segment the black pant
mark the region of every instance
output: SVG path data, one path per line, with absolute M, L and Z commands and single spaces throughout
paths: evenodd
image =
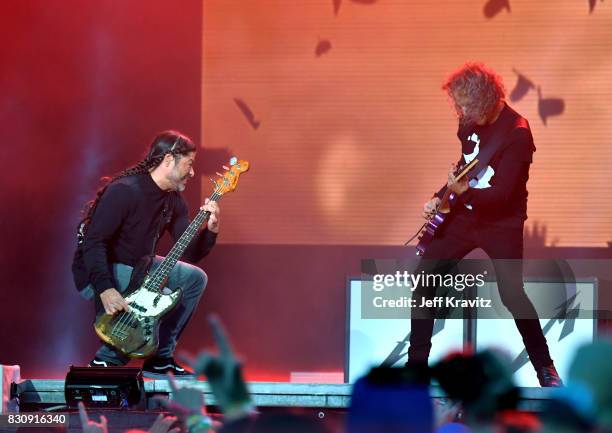
M 452 264 L 452 259 L 460 259 L 476 248 L 480 248 L 492 259 L 523 259 L 523 223 L 505 224 L 478 223 L 471 211 L 465 210 L 451 216 L 435 237 L 426 250 L 418 270 L 428 272 L 442 274 L 449 271 Z M 531 361 L 536 369 L 552 364 L 547 344 L 534 308 L 523 287 L 521 260 L 493 260 L 501 300 L 515 318 L 516 325 L 521 335 Z M 417 308 L 413 310 L 411 325 L 410 345 L 408 353 L 409 362 L 426 362 L 430 352 L 434 321 L 431 311 Z M 434 296 L 435 288 L 419 287 L 413 295 L 419 305 L 422 297 L 430 298 Z M 517 319 L 517 317 L 529 317 L 525 319 Z

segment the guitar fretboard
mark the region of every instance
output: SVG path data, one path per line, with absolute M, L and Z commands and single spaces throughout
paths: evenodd
M 149 281 L 156 290 L 162 290 L 162 283 L 164 282 L 180 258 L 181 258 L 189 244 L 197 234 L 203 223 L 207 221 L 210 215 L 210 211 L 200 210 L 192 221 L 169 252 L 160 265 L 153 273 Z M 212 201 L 219 201 L 223 195 L 215 192 L 208 198 Z

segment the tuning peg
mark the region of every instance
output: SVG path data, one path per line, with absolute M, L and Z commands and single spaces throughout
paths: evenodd
M 228 168 L 230 167 L 228 167 L 224 165 L 221 167 L 227 171 L 231 170 Z
M 237 164 L 238 162 L 238 160 L 236 156 L 232 156 L 234 157 L 231 157 L 229 162 L 230 166 L 233 166 Z
M 218 172 L 216 172 L 216 176 L 217 175 L 221 177 L 225 176 L 224 175 Z
M 214 184 L 212 185 L 215 185 L 216 187 L 217 184 L 215 180 L 211 178 L 208 179 Z

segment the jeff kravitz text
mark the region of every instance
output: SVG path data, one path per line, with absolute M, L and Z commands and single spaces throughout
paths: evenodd
M 479 297 L 475 297 L 474 299 L 465 299 L 453 297 L 442 296 L 431 298 L 420 298 L 420 304 L 417 300 L 407 297 L 403 297 L 395 299 L 385 299 L 379 296 L 373 298 L 373 305 L 377 308 L 457 308 L 490 308 L 492 300 Z

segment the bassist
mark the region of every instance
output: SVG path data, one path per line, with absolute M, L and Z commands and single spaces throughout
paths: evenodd
M 180 194 L 193 176 L 196 147 L 189 137 L 175 131 L 164 131 L 154 139 L 146 156 L 142 161 L 118 174 L 99 190 L 94 200 L 90 203 L 85 217 L 80 226 L 80 245 L 75 256 L 73 271 L 75 282 L 82 296 L 95 301 L 97 313 L 116 314 L 130 309 L 122 294 L 127 288 L 134 268 L 142 257 L 154 254 L 156 241 L 166 229 L 176 241 L 189 225 L 188 208 Z M 162 320 L 159 332 L 159 346 L 157 352 L 143 363 L 144 374 L 153 377 L 171 372 L 178 377 L 190 374 L 174 361 L 173 354 L 179 337 L 197 306 L 207 282 L 207 276 L 199 267 L 183 262 L 178 262 L 169 275 L 166 285 L 171 291 L 181 286 L 183 295 L 178 305 Z M 219 226 L 219 208 L 217 202 L 207 200 L 203 208 L 211 213 L 207 223 L 189 245 L 184 254 L 185 259 L 191 262 L 197 262 L 209 253 L 215 244 Z M 123 366 L 130 360 L 127 356 L 108 344 L 103 344 L 96 353 L 95 358 L 90 362 L 91 366 Z M 156 255 L 152 262 L 152 268 L 158 266 L 163 259 Z

